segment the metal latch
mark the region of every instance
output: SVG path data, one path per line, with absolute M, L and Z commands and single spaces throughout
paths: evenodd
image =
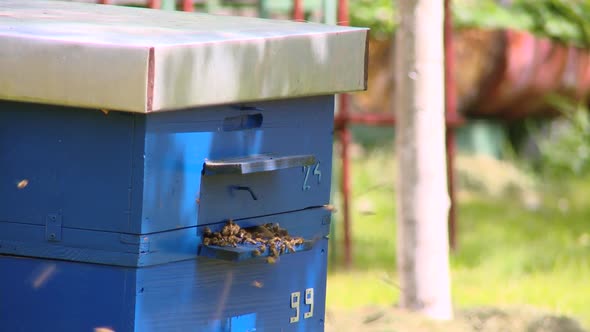
M 61 241 L 62 231 L 62 216 L 58 214 L 48 214 L 46 218 L 46 241 L 56 242 Z

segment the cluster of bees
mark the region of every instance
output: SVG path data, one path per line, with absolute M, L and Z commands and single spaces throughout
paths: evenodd
M 274 263 L 277 257 L 287 251 L 291 252 L 295 252 L 295 246 L 303 244 L 304 240 L 300 237 L 291 237 L 285 229 L 279 227 L 279 223 L 268 223 L 261 226 L 242 228 L 230 219 L 220 232 L 213 232 L 206 226 L 203 231 L 203 244 L 206 246 L 213 245 L 215 246 L 236 247 L 241 244 L 249 244 L 257 247 L 253 252 L 253 256 L 260 256 L 268 251 L 267 262 Z

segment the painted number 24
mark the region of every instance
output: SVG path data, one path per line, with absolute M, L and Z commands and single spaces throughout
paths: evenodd
M 296 309 L 296 315 L 290 318 L 290 323 L 295 323 L 299 321 L 300 315 L 300 298 L 301 292 L 292 292 L 291 295 L 291 308 Z M 305 292 L 305 297 L 304 302 L 306 305 L 310 305 L 309 311 L 304 313 L 304 319 L 311 318 L 313 316 L 314 300 L 313 302 L 314 296 L 314 292 L 313 288 L 308 288 Z
M 316 165 L 304 166 L 303 167 L 304 178 L 303 185 L 303 189 L 304 191 L 312 189 L 308 182 L 312 168 L 313 170 L 313 176 L 317 176 L 318 178 L 318 185 L 321 181 L 321 177 L 320 164 L 319 161 Z

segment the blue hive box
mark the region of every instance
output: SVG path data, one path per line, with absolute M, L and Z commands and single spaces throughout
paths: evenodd
M 185 331 L 322 331 L 324 320 L 329 208 L 333 130 L 334 93 L 366 89 L 366 29 L 233 17 L 226 17 L 49 1 L 6 0 L 0 6 L 0 78 L 0 330 L 5 331 Z M 206 230 L 220 231 L 229 219 L 243 228 L 273 223 L 305 241 L 270 265 L 252 246 L 221 247 L 202 244 Z

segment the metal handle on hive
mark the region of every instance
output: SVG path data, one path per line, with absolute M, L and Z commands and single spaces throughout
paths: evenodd
M 233 174 L 247 174 L 259 172 L 266 172 L 278 170 L 312 165 L 316 163 L 316 159 L 314 155 L 304 155 L 278 156 L 270 154 L 251 155 L 253 156 L 211 161 L 207 160 L 203 166 L 203 175 Z

